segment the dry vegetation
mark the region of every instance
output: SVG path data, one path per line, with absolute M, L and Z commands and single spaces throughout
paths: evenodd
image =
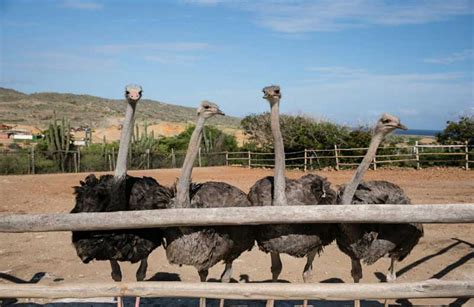
M 64 93 L 37 93 L 29 95 L 10 89 L 0 88 L 0 123 L 9 124 L 23 124 L 45 128 L 53 118 L 54 110 L 58 119 L 64 116 L 69 118 L 73 127 L 88 126 L 95 128 L 102 128 L 117 124 L 122 120 L 125 106 L 122 100 L 108 99 L 87 95 L 79 95 Z M 147 99 L 143 99 L 140 103 L 140 111 L 137 115 L 137 123 L 146 121 L 151 124 L 162 122 L 176 122 L 185 123 L 195 121 L 195 108 L 185 107 Z M 241 119 L 229 116 L 224 117 L 217 117 L 210 120 L 211 124 L 237 128 Z

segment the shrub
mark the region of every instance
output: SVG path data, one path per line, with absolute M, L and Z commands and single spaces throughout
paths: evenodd
M 436 135 L 438 142 L 444 144 L 452 144 L 463 143 L 467 141 L 470 145 L 474 145 L 474 116 L 461 116 L 458 121 L 447 121 L 447 125 L 444 130 Z

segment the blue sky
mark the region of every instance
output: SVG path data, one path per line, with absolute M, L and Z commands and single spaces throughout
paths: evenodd
M 282 111 L 291 114 L 302 114 L 350 125 L 372 123 L 381 112 L 397 114 L 411 129 L 442 129 L 446 120 L 456 119 L 461 114 L 474 114 L 474 1 L 385 1 L 379 0 L 333 1 L 253 1 L 213 0 L 169 1 L 29 0 L 0 0 L 0 86 L 16 89 L 27 93 L 49 91 L 91 94 L 108 98 L 121 98 L 124 85 L 128 83 L 142 84 L 146 98 L 188 106 L 196 106 L 203 99 L 215 101 L 230 115 L 243 116 L 268 110 L 268 103 L 262 100 L 261 88 L 270 84 L 278 84 L 283 88 Z

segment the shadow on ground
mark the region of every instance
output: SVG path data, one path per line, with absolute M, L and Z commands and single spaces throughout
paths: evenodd
M 15 303 L 2 305 L 0 306 L 23 307 L 89 307 L 117 307 L 115 299 L 99 299 L 95 300 L 70 301 L 60 300 L 46 304 L 24 303 Z M 149 306 L 170 307 L 199 307 L 199 299 L 177 298 L 142 298 L 140 304 L 143 307 Z M 224 300 L 224 307 L 266 307 L 266 301 L 254 300 Z M 308 303 L 308 307 L 312 306 L 325 307 L 354 307 L 354 301 L 328 301 L 310 300 Z M 303 305 L 303 300 L 296 300 L 294 301 L 275 301 L 274 307 L 294 307 Z M 361 307 L 380 307 L 384 305 L 376 301 L 361 301 Z M 206 307 L 218 307 L 220 303 L 220 299 L 206 299 Z M 127 297 L 123 299 L 124 307 L 133 307 L 135 303 L 135 298 L 131 297 Z

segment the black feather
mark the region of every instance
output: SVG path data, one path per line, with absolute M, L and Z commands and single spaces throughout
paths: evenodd
M 403 260 L 411 251 L 415 247 L 419 240 L 423 235 L 423 229 L 422 224 L 417 223 L 391 224 L 371 223 L 369 224 L 338 224 L 339 230 L 337 233 L 337 242 L 339 249 L 345 253 L 353 259 L 358 259 L 367 264 L 372 264 L 382 257 L 387 256 L 399 261 Z M 360 183 L 352 200 L 352 204 L 400 204 L 410 205 L 411 201 L 400 187 L 392 183 L 385 181 L 370 181 Z M 345 186 L 342 186 L 338 192 L 338 203 L 341 202 Z
M 332 224 L 282 224 L 280 225 L 266 225 L 258 226 L 257 235 L 257 241 L 259 248 L 265 252 L 270 252 L 285 253 L 295 257 L 303 257 L 315 249 L 319 254 L 325 245 L 329 245 L 335 238 L 336 225 Z M 333 204 L 336 199 L 336 192 L 330 188 L 330 184 L 325 178 L 312 174 L 308 174 L 296 180 L 286 178 L 286 194 L 289 205 L 306 205 Z M 251 188 L 248 196 L 253 206 L 269 206 L 273 205 L 273 200 L 274 178 L 270 176 L 261 179 L 254 184 Z
M 80 182 L 80 186 L 74 187 L 76 198 L 76 203 L 71 213 L 86 212 L 103 212 L 137 210 L 148 210 L 165 208 L 167 203 L 173 195 L 173 191 L 160 185 L 153 178 L 147 177 L 140 178 L 128 176 L 123 180 L 117 181 L 112 175 L 105 175 L 97 179 L 95 175 L 91 174 L 85 180 Z M 146 258 L 154 249 L 160 246 L 163 237 L 160 229 L 132 229 L 128 230 L 92 231 L 73 231 L 72 236 L 72 241 L 76 250 L 77 254 L 85 264 L 93 260 L 107 260 L 128 261 L 134 263 Z

